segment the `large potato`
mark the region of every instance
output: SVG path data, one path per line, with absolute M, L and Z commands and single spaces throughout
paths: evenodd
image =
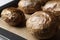
M 26 25 L 26 26 L 30 33 L 34 35 L 36 38 L 41 39 L 47 39 L 53 36 L 53 34 L 54 36 L 57 30 L 55 29 L 57 29 L 56 26 L 57 28 L 55 16 L 50 12 L 36 11 L 38 12 L 36 12 L 30 16 L 31 17 L 27 20 Z

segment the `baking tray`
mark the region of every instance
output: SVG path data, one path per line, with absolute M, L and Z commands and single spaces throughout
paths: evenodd
M 19 37 L 22 38 L 22 37 L 25 38 L 24 40 L 26 39 L 26 40 L 38 40 L 34 37 L 27 30 L 25 26 L 24 28 L 17 28 L 17 27 L 13 27 L 13 26 L 11 26 L 6 23 L 0 18 L 0 34 L 2 34 L 3 36 L 9 37 L 8 39 L 11 37 L 11 35 L 14 40 L 18 40 L 16 39 L 16 34 L 18 37 L 17 38 L 19 38 Z M 11 6 L 14 6 L 15 7 L 19 1 L 19 0 L 16 0 L 9 3 L 1 7 L 0 7 L 0 13 L 4 8 L 11 7 Z M 49 39 L 46 39 L 46 40 L 60 40 L 60 29 L 55 36 Z M 19 39 L 19 40 L 22 40 L 22 39 Z M 13 5 L 13 4 L 15 4 Z M 8 34 L 10 34 L 8 35 Z M 12 35 L 12 34 L 14 34 Z M 7 30 L 8 30 L 8 31 Z M 14 36 L 13 35 L 14 35 Z
M 0 40 L 26 40 L 26 39 L 13 33 L 6 30 L 2 28 L 0 28 Z

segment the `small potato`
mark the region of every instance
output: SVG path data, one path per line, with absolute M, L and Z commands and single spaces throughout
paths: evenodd
M 56 16 L 59 16 L 60 15 L 59 11 L 60 13 L 60 1 L 50 1 L 46 3 L 45 6 L 42 7 L 43 11 L 49 11 L 55 13 Z
M 41 9 L 41 5 L 42 5 L 49 0 L 21 0 L 18 4 L 18 8 L 24 12 L 24 13 L 31 14 Z
M 1 14 L 1 18 L 10 25 L 14 26 L 19 25 L 25 20 L 24 16 L 25 17 L 23 13 L 23 12 L 18 9 L 11 7 L 9 8 L 7 8 L 3 10 Z

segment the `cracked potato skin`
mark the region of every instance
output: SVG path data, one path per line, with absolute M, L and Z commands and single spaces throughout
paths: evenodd
M 55 23 L 56 25 L 55 21 L 56 21 L 55 17 L 52 13 L 48 12 L 38 11 L 33 14 L 31 16 L 27 21 L 26 24 L 26 26 L 30 33 L 34 35 L 36 38 L 41 39 L 46 39 L 50 38 L 55 35 L 55 34 L 57 30 L 55 29 L 57 29 Z
M 1 15 L 2 19 L 10 25 L 15 26 L 19 25 L 25 20 L 24 16 L 25 17 L 22 11 L 20 11 L 20 10 L 13 7 L 9 7 L 11 8 L 7 8 L 2 11 Z

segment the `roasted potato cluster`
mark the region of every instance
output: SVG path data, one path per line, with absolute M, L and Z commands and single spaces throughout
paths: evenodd
M 59 28 L 60 20 L 60 1 L 54 0 L 20 0 L 18 4 L 17 3 L 18 7 L 17 8 L 11 7 L 4 9 L 1 13 L 1 17 L 4 21 L 10 25 L 15 26 L 20 25 L 24 23 L 25 23 L 25 25 L 27 29 L 29 32 L 30 33 L 36 38 L 39 39 L 48 39 L 54 36 L 57 32 L 58 26 Z

